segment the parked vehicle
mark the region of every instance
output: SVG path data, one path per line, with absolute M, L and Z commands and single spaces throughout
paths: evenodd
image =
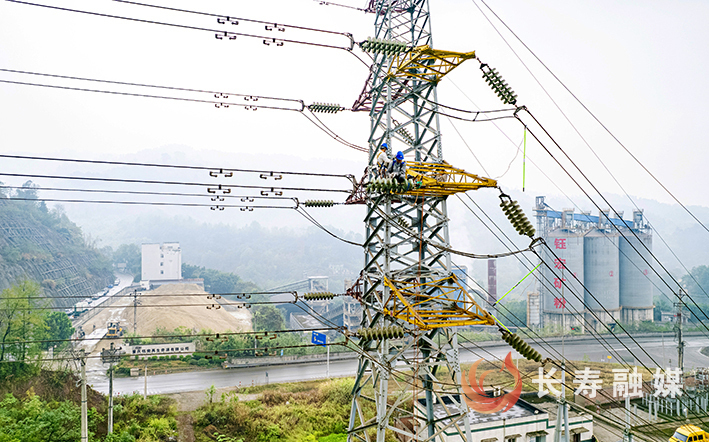
M 703 430 L 699 427 L 694 425 L 685 425 L 678 427 L 674 434 L 669 440 L 669 442 L 709 442 L 709 434 Z

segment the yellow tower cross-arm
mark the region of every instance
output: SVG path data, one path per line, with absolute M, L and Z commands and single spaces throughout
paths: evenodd
M 407 172 L 417 184 L 417 188 L 404 192 L 408 194 L 424 196 L 445 196 L 477 189 L 485 187 L 497 187 L 497 181 L 489 178 L 483 177 L 467 172 L 462 169 L 454 167 L 445 162 L 439 163 L 434 163 L 412 162 L 408 167 Z
M 390 179 L 375 178 L 366 185 L 368 192 L 376 192 L 402 194 L 414 196 L 445 197 L 453 194 L 481 188 L 496 188 L 498 185 L 496 180 L 469 173 L 462 169 L 454 167 L 445 162 L 437 163 L 412 162 L 407 164 L 407 179 L 405 183 L 397 183 Z
M 474 325 L 495 325 L 494 317 L 478 305 L 471 295 L 458 281 L 456 275 L 452 274 L 449 278 L 420 283 L 415 281 L 393 281 L 385 278 L 383 282 L 390 290 L 389 298 L 385 303 L 384 313 L 410 323 L 424 330 L 448 327 Z
M 456 67 L 466 60 L 475 58 L 475 52 L 458 52 L 433 49 L 426 44 L 398 54 L 395 61 L 389 71 L 388 76 L 400 78 L 407 77 L 412 77 L 431 82 L 437 83 L 447 74 Z

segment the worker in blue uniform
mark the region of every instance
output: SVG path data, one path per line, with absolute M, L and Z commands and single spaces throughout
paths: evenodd
M 398 151 L 395 157 L 389 165 L 388 170 L 388 176 L 394 179 L 398 182 L 401 183 L 405 182 L 407 175 L 407 168 L 403 153 L 400 151 Z

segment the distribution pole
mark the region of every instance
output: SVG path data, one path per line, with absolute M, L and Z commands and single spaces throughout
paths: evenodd
M 681 287 L 678 293 L 679 301 L 675 305 L 677 309 L 677 313 L 676 316 L 677 320 L 676 325 L 677 347 L 678 355 L 678 367 L 683 374 L 684 372 L 684 350 L 685 344 L 682 333 L 683 331 L 683 299 L 684 291 Z
M 121 349 L 120 348 L 116 348 L 112 342 L 109 349 L 102 349 L 101 354 L 101 359 L 102 363 L 109 363 L 109 395 L 108 418 L 108 432 L 110 435 L 113 431 L 113 372 L 114 364 L 120 361 L 120 357 L 119 353 Z
M 81 367 L 81 442 L 88 442 L 88 427 L 87 404 L 86 377 L 86 354 L 84 349 L 79 350 L 80 356 L 79 358 Z
M 147 386 L 148 370 L 147 357 L 145 361 L 144 374 L 144 399 L 147 399 Z
M 108 428 L 107 430 L 108 434 L 113 433 L 113 365 L 111 362 L 109 365 L 109 396 L 108 419 Z
M 631 429 L 630 402 L 630 396 L 626 391 L 625 401 L 625 405 L 626 423 L 624 433 L 624 442 L 632 442 L 633 438 L 632 437 Z
M 134 316 L 133 327 L 133 331 L 134 335 L 137 335 L 137 306 L 139 305 L 139 301 L 137 299 L 137 290 L 134 290 L 133 297 L 133 308 Z

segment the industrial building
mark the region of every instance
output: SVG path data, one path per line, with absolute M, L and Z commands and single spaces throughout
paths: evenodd
M 470 442 L 545 442 L 554 440 L 557 427 L 556 422 L 548 411 L 519 398 L 508 410 L 491 413 L 479 413 L 472 410 L 468 411 L 470 426 Z M 435 422 L 436 430 L 440 432 L 437 439 L 447 442 L 456 442 L 465 440 L 460 429 L 452 425 L 448 416 L 454 413 L 459 413 L 459 406 L 446 398 L 441 401 L 437 400 L 432 404 L 433 413 L 436 418 Z M 593 440 L 594 424 L 593 418 L 590 414 L 570 412 L 568 422 L 571 442 L 589 442 Z M 425 417 L 427 398 L 420 398 L 415 401 L 415 414 Z M 561 432 L 562 438 L 564 430 L 562 426 Z M 405 425 L 411 422 L 401 422 Z
M 142 244 L 141 257 L 142 270 L 141 281 L 172 281 L 179 282 L 182 278 L 181 267 L 182 269 L 181 252 L 179 243 L 173 242 L 174 243 L 155 244 Z
M 582 331 L 586 325 L 598 329 L 602 323 L 608 324 L 620 321 L 625 323 L 653 320 L 653 298 L 652 285 L 648 276 L 652 239 L 650 227 L 645 223 L 642 210 L 633 211 L 632 221 L 625 220 L 615 217 L 606 210 L 594 217 L 588 212 L 576 213 L 572 208 L 557 212 L 547 205 L 543 196 L 537 196 L 534 210 L 537 221 L 537 232 L 546 242 L 548 246 L 541 249 L 543 262 L 539 279 L 540 309 L 539 313 L 530 310 L 529 315 L 542 323 L 533 325 L 553 325 L 568 329 L 573 327 Z

